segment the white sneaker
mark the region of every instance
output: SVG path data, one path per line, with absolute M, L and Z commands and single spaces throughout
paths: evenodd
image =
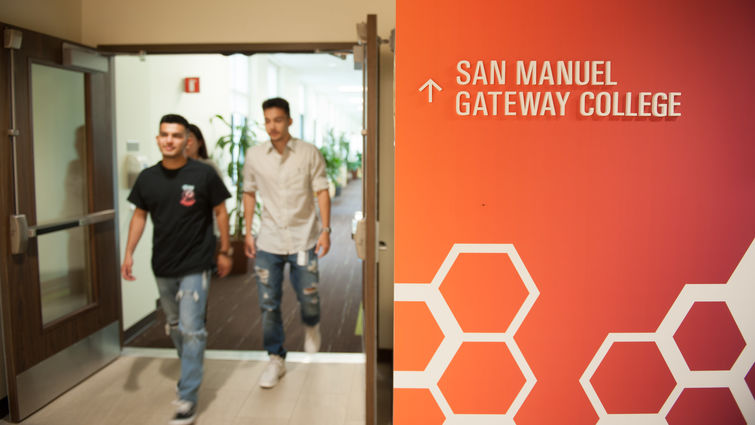
M 315 353 L 320 350 L 321 342 L 320 324 L 319 323 L 313 326 L 305 326 L 305 335 L 304 348 L 305 352 L 310 353 Z
M 179 400 L 173 403 L 177 406 L 175 414 L 173 418 L 169 423 L 171 425 L 188 425 L 193 424 L 197 416 L 196 404 L 192 402 L 183 400 Z
M 260 387 L 265 388 L 272 388 L 278 383 L 280 378 L 284 376 L 286 372 L 285 366 L 283 358 L 277 355 L 269 354 L 269 361 L 259 380 Z

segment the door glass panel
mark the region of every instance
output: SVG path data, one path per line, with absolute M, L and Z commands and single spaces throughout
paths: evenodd
M 85 84 L 84 73 L 36 64 L 32 64 L 32 112 L 37 223 L 46 223 L 88 214 L 88 198 L 86 160 L 85 101 Z
M 88 226 L 68 229 L 39 236 L 38 243 L 40 282 L 43 325 L 77 310 L 89 304 L 92 300 L 89 246 Z
M 35 188 L 37 224 L 56 222 L 85 215 L 89 212 L 88 202 L 89 196 L 88 190 L 87 159 L 85 83 L 85 73 L 32 63 L 32 109 Z M 43 322 L 47 323 L 85 306 L 92 301 L 92 289 L 88 228 L 75 228 L 38 236 L 38 259 L 40 278 Z

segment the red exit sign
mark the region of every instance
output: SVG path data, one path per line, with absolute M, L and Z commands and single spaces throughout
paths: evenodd
M 200 89 L 200 84 L 199 77 L 188 77 L 184 79 L 184 91 L 187 93 L 199 93 Z

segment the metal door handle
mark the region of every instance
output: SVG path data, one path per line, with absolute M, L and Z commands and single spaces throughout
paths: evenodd
M 353 237 L 355 244 L 357 255 L 359 259 L 364 260 L 366 259 L 366 219 L 363 218 L 356 221 L 355 226 L 355 231 Z
M 29 235 L 29 230 L 25 214 L 20 215 L 11 215 L 10 220 L 10 227 L 11 249 L 12 254 L 20 254 L 25 252 L 28 245 Z
M 29 226 L 25 214 L 13 215 L 10 218 L 11 249 L 12 254 L 22 254 L 26 251 L 29 239 L 45 234 L 67 229 L 94 224 L 111 220 L 115 217 L 115 213 L 114 209 L 110 209 L 89 214 L 81 217 L 50 223 L 40 224 L 36 226 Z

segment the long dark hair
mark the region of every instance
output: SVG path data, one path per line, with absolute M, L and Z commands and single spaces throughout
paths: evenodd
M 194 124 L 189 124 L 187 128 L 189 132 L 191 132 L 196 138 L 199 143 L 198 154 L 200 158 L 204 159 L 208 159 L 208 155 L 206 146 L 204 138 L 200 129 Z

